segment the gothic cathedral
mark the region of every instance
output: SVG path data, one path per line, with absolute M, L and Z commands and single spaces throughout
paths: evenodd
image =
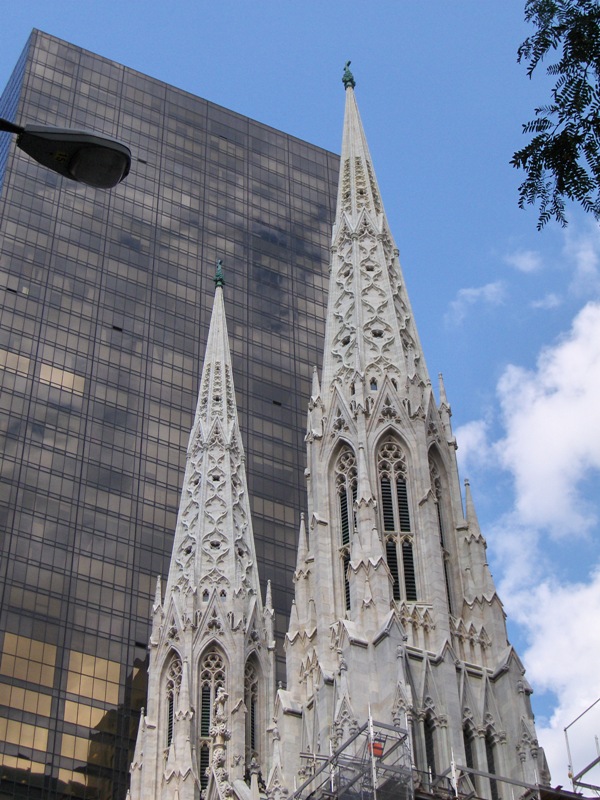
M 287 687 L 275 689 L 273 616 L 269 587 L 262 603 L 223 301 L 223 277 L 219 264 L 211 322 L 194 424 L 190 437 L 171 565 L 165 590 L 157 583 L 150 643 L 148 707 L 142 715 L 131 771 L 130 800 L 213 800 L 228 797 L 246 800 L 321 797 L 395 797 L 469 795 L 493 800 L 550 781 L 543 752 L 538 746 L 523 665 L 507 639 L 504 611 L 492 580 L 468 482 L 463 505 L 448 404 L 441 379 L 436 403 L 356 103 L 353 78 L 347 66 L 344 75 L 346 103 L 336 215 L 332 235 L 329 294 L 322 375 L 314 374 L 307 421 L 307 514 L 300 519 L 295 591 L 286 640 Z

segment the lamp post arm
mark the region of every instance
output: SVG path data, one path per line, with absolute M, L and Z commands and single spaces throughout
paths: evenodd
M 7 132 L 15 134 L 20 134 L 24 132 L 24 127 L 15 124 L 7 120 L 0 118 L 0 131 Z

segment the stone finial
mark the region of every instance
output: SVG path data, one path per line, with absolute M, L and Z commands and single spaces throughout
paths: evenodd
M 442 372 L 438 373 L 439 388 L 440 404 L 445 406 L 449 408 L 449 406 L 444 384 Z
M 153 609 L 155 613 L 158 609 L 162 608 L 162 594 L 161 577 L 159 574 L 157 577 L 155 591 L 155 595 Z

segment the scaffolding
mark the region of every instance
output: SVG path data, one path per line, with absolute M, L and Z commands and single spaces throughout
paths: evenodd
M 363 725 L 338 748 L 328 756 L 306 753 L 300 753 L 303 764 L 301 773 L 305 780 L 293 793 L 291 800 L 394 800 L 414 800 L 410 745 L 407 731 L 370 719 Z
M 589 789 L 596 795 L 600 795 L 600 744 L 599 740 L 600 728 L 600 698 L 598 698 L 571 722 L 564 729 L 568 759 L 568 770 L 574 792 L 583 789 Z M 577 761 L 574 761 L 571 744 L 575 737 L 574 748 Z M 571 732 L 571 741 L 568 739 Z
M 581 782 L 581 777 L 600 762 L 600 754 L 575 777 L 579 779 L 574 792 L 566 791 L 560 786 L 553 789 L 549 786 L 533 784 L 459 764 L 452 763 L 444 772 L 436 775 L 418 771 L 412 764 L 409 736 L 406 730 L 369 719 L 339 747 L 328 756 L 309 752 L 300 753 L 302 764 L 299 775 L 303 782 L 295 789 L 289 800 L 429 800 L 476 800 L 496 797 L 502 800 L 584 800 L 577 790 L 581 787 L 590 788 L 597 794 L 598 785 Z

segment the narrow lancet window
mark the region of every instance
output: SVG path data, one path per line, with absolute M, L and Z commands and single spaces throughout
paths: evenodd
M 350 588 L 348 572 L 349 567 L 350 563 L 350 555 L 348 551 L 345 551 L 342 559 L 344 575 L 344 592 L 345 606 L 346 610 L 351 610 L 351 603 Z
M 181 685 L 182 671 L 182 662 L 178 655 L 173 655 L 167 669 L 166 680 L 167 716 L 167 747 L 170 746 L 173 739 L 176 708 Z
M 434 780 L 436 777 L 435 740 L 435 724 L 433 720 L 430 716 L 427 716 L 424 721 L 424 730 L 425 750 L 427 771 L 430 779 Z
M 245 682 L 244 691 L 246 711 L 246 763 L 249 765 L 253 757 L 258 757 L 258 749 L 259 745 L 258 732 L 258 677 L 256 668 L 252 661 L 247 661 L 245 669 Z
M 398 506 L 398 510 L 400 522 L 400 530 L 403 532 L 410 532 L 411 528 L 408 501 L 406 482 L 403 477 L 397 477 L 396 482 L 396 487 Z
M 463 729 L 463 740 L 465 753 L 466 765 L 469 769 L 475 769 L 475 765 L 473 751 L 473 736 L 472 732 L 469 728 L 465 727 Z
M 487 765 L 487 771 L 491 774 L 496 775 L 496 769 L 494 749 L 494 740 L 492 732 L 488 730 L 485 737 L 485 745 Z M 490 786 L 491 800 L 499 800 L 498 782 L 494 779 L 490 779 Z
M 416 601 L 417 597 L 416 578 L 414 562 L 412 544 L 410 541 L 405 539 L 402 543 L 402 557 L 406 598 L 409 601 Z
M 348 447 L 344 447 L 338 456 L 335 467 L 336 490 L 339 498 L 340 528 L 340 553 L 345 606 L 346 610 L 350 610 L 350 589 L 348 577 L 348 570 L 350 559 L 350 545 L 355 526 L 354 505 L 357 495 L 357 470 L 355 453 Z
M 392 539 L 388 539 L 386 543 L 386 558 L 389 569 L 393 579 L 393 596 L 394 600 L 401 600 L 400 583 L 398 558 L 396 542 Z

